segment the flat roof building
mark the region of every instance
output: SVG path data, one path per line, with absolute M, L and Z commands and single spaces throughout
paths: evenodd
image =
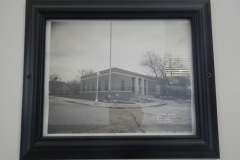
M 109 69 L 104 70 L 99 72 L 84 76 L 81 77 L 80 93 L 80 97 L 81 99 L 96 100 L 101 100 L 108 99 L 110 96 L 112 100 L 128 100 L 134 95 L 152 95 L 156 96 L 159 95 L 160 90 L 159 85 L 158 86 L 154 77 L 144 75 L 117 68 L 111 68 L 111 70 Z

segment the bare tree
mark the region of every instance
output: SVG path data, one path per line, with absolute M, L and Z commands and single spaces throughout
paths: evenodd
M 167 93 L 167 86 L 173 84 L 181 86 L 185 86 L 190 83 L 190 76 L 186 74 L 187 75 L 179 75 L 179 71 L 184 70 L 186 70 L 185 66 L 182 63 L 180 58 L 173 57 L 169 54 L 162 57 L 159 55 L 155 54 L 155 52 L 153 51 L 149 51 L 142 57 L 144 58 L 140 61 L 140 65 L 147 69 L 149 73 L 155 77 L 158 84 L 161 85 L 162 85 L 162 91 L 163 95 L 166 91 Z
M 67 86 L 69 87 L 71 94 L 77 96 L 75 95 L 79 94 L 79 91 L 81 83 L 81 77 L 84 76 L 89 75 L 94 73 L 95 72 L 91 69 L 87 68 L 83 69 L 81 69 L 77 71 L 78 73 L 78 74 L 75 79 L 68 82 L 67 81 Z
M 70 94 L 71 96 L 75 97 L 79 94 L 79 90 L 80 82 L 77 80 L 74 80 L 70 81 L 66 83 L 68 88 L 69 88 Z
M 91 69 L 87 68 L 79 70 L 78 69 L 79 76 L 84 76 L 89 75 L 94 73 L 95 72 Z
M 140 65 L 146 68 L 150 74 L 151 74 L 156 77 L 158 83 L 160 84 L 164 83 L 165 85 L 169 84 L 169 78 L 167 77 L 166 70 L 166 61 L 164 57 L 163 58 L 156 54 L 152 51 L 148 51 L 143 57 L 142 61 L 140 61 Z
M 49 83 L 49 88 L 50 94 L 54 94 L 53 95 L 57 93 L 57 90 L 59 86 L 61 79 L 60 75 L 56 74 L 52 74 L 51 76 L 50 74 Z
M 76 76 L 76 80 L 80 83 L 77 84 L 79 84 L 79 88 L 80 88 L 81 78 L 83 76 L 89 75 L 94 73 L 95 72 L 91 69 L 87 68 L 79 70 L 78 71 L 79 74 Z
M 87 75 L 94 73 L 95 72 L 91 69 L 80 69 L 82 70 L 78 70 L 78 75 L 73 80 L 66 82 L 61 82 L 61 78 L 60 75 L 56 74 L 54 74 L 50 75 L 49 84 L 49 91 L 51 95 L 56 95 L 60 94 L 64 95 L 64 94 L 68 94 L 68 96 L 70 96 L 77 97 L 79 93 L 80 85 L 81 81 L 81 77 Z M 63 92 L 60 93 L 61 89 L 62 91 Z M 68 92 L 66 93 L 64 92 Z

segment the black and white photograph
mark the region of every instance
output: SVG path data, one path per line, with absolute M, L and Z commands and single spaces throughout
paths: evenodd
M 172 19 L 170 20 L 48 20 L 46 26 L 44 100 L 44 109 L 43 136 L 86 136 L 97 135 L 101 136 L 128 135 L 195 135 L 196 131 L 193 76 L 192 61 L 192 37 L 191 24 L 190 20 L 179 19 L 177 20 Z

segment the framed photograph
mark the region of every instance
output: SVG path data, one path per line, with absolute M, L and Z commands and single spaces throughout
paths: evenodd
M 23 96 L 22 128 L 20 159 L 96 159 L 162 158 L 219 158 L 219 151 L 215 86 L 211 27 L 210 2 L 206 0 L 186 0 L 182 1 L 170 0 L 139 1 L 111 0 L 92 0 L 88 1 L 76 0 L 27 0 L 26 10 L 25 57 Z

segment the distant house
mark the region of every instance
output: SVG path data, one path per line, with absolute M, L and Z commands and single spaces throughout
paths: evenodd
M 155 96 L 159 95 L 159 91 L 160 91 L 158 84 L 157 86 L 156 80 L 152 77 L 132 72 L 124 70 L 117 68 L 111 68 L 111 81 L 109 85 L 109 81 L 110 71 L 109 69 L 105 70 L 99 72 L 99 76 L 95 73 L 81 77 L 80 94 L 80 98 L 82 99 L 95 100 L 96 98 L 97 93 L 98 95 L 98 99 L 100 100 L 102 99 L 106 99 L 110 94 L 112 99 L 117 100 L 129 100 L 132 95 L 153 95 Z M 98 76 L 98 81 L 97 79 Z

